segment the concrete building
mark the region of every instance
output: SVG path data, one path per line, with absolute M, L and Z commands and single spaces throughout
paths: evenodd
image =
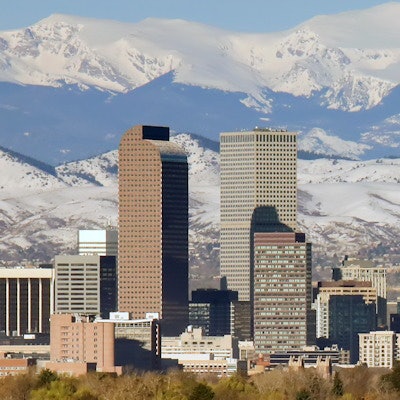
M 178 361 L 184 372 L 188 372 L 199 375 L 215 375 L 220 378 L 226 376 L 228 377 L 238 373 L 241 374 L 247 374 L 247 362 L 242 360 L 227 358 L 229 359 L 219 359 L 205 358 L 203 359 L 184 359 Z
M 49 318 L 54 309 L 54 272 L 53 268 L 18 267 L 16 268 L 0 268 L 0 330 L 9 336 L 13 335 L 20 336 L 26 333 L 36 332 L 41 333 L 49 333 L 50 329 Z
M 291 358 L 301 358 L 305 367 L 315 366 L 320 358 L 325 359 L 330 358 L 332 365 L 345 365 L 350 363 L 350 358 L 348 350 L 339 349 L 338 346 L 327 347 L 321 350 L 316 346 L 306 346 L 302 349 L 296 350 L 289 350 L 275 353 L 270 355 L 269 359 L 271 368 L 288 365 Z
M 240 341 L 240 339 L 238 343 L 239 355 L 239 359 L 242 360 L 253 360 L 256 358 L 256 354 L 254 345 L 254 341 L 246 340 Z
M 101 230 L 78 230 L 78 255 L 89 255 L 112 256 L 118 256 L 118 231 L 111 229 L 105 229 Z
M 36 360 L 32 358 L 14 358 L 6 353 L 0 353 L 0 377 L 12 375 L 15 375 L 28 373 L 29 369 L 36 366 Z
M 68 372 L 72 374 L 79 374 L 86 369 L 90 369 L 90 365 L 95 365 L 97 372 L 109 372 L 122 373 L 122 367 L 115 366 L 115 330 L 114 323 L 110 322 L 97 322 L 87 316 L 83 316 L 68 314 L 53 314 L 51 318 L 50 347 L 50 362 L 47 366 L 47 368 L 58 371 Z
M 221 196 L 221 210 L 220 255 L 221 275 L 227 278 L 228 289 L 238 291 L 240 300 L 251 301 L 252 291 L 252 281 L 251 238 L 250 234 L 253 212 L 256 208 L 266 206 L 272 208 L 280 223 L 296 231 L 297 221 L 297 154 L 296 133 L 278 130 L 262 129 L 256 129 L 249 132 L 238 132 L 222 133 L 220 138 Z
M 108 316 L 110 312 L 115 311 L 117 306 L 117 296 L 116 292 L 117 284 L 117 269 L 115 256 L 83 255 L 70 255 L 66 256 L 55 256 L 55 313 L 73 313 L 97 315 Z
M 352 280 L 357 281 L 370 282 L 377 292 L 377 300 L 376 304 L 377 310 L 377 322 L 378 326 L 383 327 L 387 325 L 387 289 L 386 268 L 379 266 L 375 266 L 374 262 L 367 260 L 362 260 L 346 257 L 342 263 L 342 267 L 332 269 L 332 275 L 334 280 Z
M 144 371 L 155 370 L 160 369 L 161 347 L 161 335 L 159 321 L 153 316 L 148 316 L 148 318 L 140 320 L 130 320 L 128 312 L 112 312 L 109 319 L 98 319 L 97 322 L 113 322 L 115 329 L 115 361 L 117 365 L 127 366 L 132 369 Z
M 305 242 L 305 234 L 290 232 L 272 232 L 262 233 L 254 233 L 254 342 L 256 353 L 270 353 L 287 350 L 300 349 L 307 345 L 315 343 L 315 328 L 311 306 L 312 289 L 311 284 L 311 244 Z
M 392 331 L 372 331 L 368 333 L 359 333 L 359 362 L 365 364 L 369 367 L 393 368 L 394 360 L 398 358 L 398 344 L 400 335 L 399 335 Z
M 162 348 L 161 353 L 163 359 L 173 359 L 182 360 L 187 359 L 192 360 L 200 357 L 202 359 L 224 360 L 230 358 L 238 358 L 238 341 L 230 335 L 218 336 L 205 336 L 201 328 L 193 328 L 190 326 L 178 337 L 162 337 Z
M 131 312 L 134 319 L 143 319 L 148 312 L 159 314 L 164 334 L 173 335 L 183 331 L 188 321 L 188 167 L 186 154 L 179 146 L 169 141 L 169 127 L 135 126 L 124 134 L 121 140 L 119 150 L 119 245 L 118 256 L 119 270 L 118 307 L 119 311 Z

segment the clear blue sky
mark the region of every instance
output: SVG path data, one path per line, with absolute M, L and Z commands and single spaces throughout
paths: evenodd
M 200 22 L 230 30 L 249 32 L 268 32 L 288 29 L 314 16 L 324 14 L 333 14 L 354 9 L 361 9 L 384 3 L 386 1 L 372 0 L 254 0 L 0 0 L 0 30 L 6 30 L 20 28 L 30 25 L 54 13 L 62 13 L 97 18 L 112 19 L 127 22 L 137 22 L 148 17 L 171 18 L 178 18 Z

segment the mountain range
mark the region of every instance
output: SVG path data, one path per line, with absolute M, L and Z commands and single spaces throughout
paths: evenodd
M 257 126 L 283 127 L 300 132 L 306 152 L 339 156 L 338 152 L 326 151 L 325 146 L 339 140 L 345 141 L 346 150 L 353 149 L 346 157 L 365 159 L 399 155 L 400 135 L 400 112 L 398 106 L 400 98 L 400 44 L 397 25 L 400 15 L 400 3 L 392 2 L 368 9 L 316 17 L 286 31 L 260 34 L 234 32 L 183 20 L 149 19 L 133 24 L 63 15 L 53 15 L 29 27 L 0 33 L 0 145 L 54 165 L 99 154 L 117 147 L 121 134 L 133 124 L 169 125 L 175 132 L 190 132 L 217 140 L 219 132 L 253 128 Z

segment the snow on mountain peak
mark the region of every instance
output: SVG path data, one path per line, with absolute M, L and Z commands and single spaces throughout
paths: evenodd
M 335 136 L 328 135 L 323 129 L 317 128 L 313 128 L 308 132 L 299 136 L 298 145 L 300 150 L 321 155 L 337 157 L 342 158 L 357 159 L 367 150 L 371 148 L 369 145 L 356 143 L 351 141 L 346 141 Z
M 197 23 L 180 20 L 148 19 L 136 24 L 126 23 L 55 14 L 25 29 L 0 33 L 0 81 L 7 81 L 38 85 L 59 86 L 65 83 L 96 87 L 105 90 L 120 92 L 131 91 L 173 70 L 176 82 L 208 88 L 245 93 L 250 97 L 243 104 L 269 112 L 271 106 L 264 89 L 289 93 L 298 96 L 308 96 L 325 89 L 329 90 L 324 100 L 328 107 L 353 111 L 370 108 L 379 103 L 399 81 L 400 53 L 397 31 L 391 21 L 400 19 L 400 9 L 395 2 L 381 7 L 329 16 L 316 17 L 288 31 L 270 34 L 245 34 L 231 32 Z M 377 14 L 379 21 L 372 19 Z
M 400 114 L 396 114 L 392 116 L 383 120 L 380 124 L 372 126 L 370 131 L 366 132 L 361 135 L 361 139 L 363 143 L 370 144 L 374 144 L 383 145 L 392 148 L 400 148 Z

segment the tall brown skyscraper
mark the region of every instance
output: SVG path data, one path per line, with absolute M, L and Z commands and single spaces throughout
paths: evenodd
M 169 127 L 135 126 L 124 134 L 121 140 L 119 150 L 119 200 L 118 301 L 119 311 L 129 311 L 134 318 L 144 318 L 146 313 L 158 313 L 161 320 L 163 333 L 167 335 L 174 335 L 183 332 L 188 322 L 188 167 L 186 154 L 179 146 L 169 141 Z

